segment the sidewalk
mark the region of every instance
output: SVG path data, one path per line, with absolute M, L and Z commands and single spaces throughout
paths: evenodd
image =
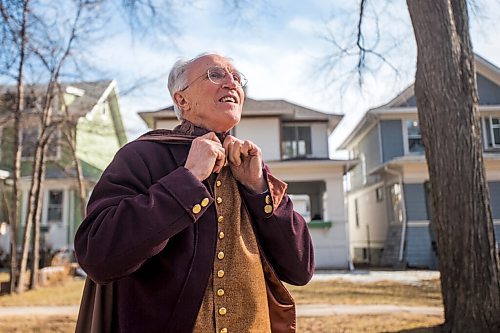
M 441 307 L 407 306 L 385 304 L 359 305 L 343 305 L 321 304 L 301 304 L 297 306 L 297 317 L 316 317 L 336 315 L 382 314 L 398 313 L 410 313 L 426 315 L 440 315 L 444 311 Z M 73 306 L 43 306 L 21 307 L 0 307 L 0 317 L 19 316 L 48 316 L 59 315 L 70 316 L 77 315 L 79 307 L 77 304 Z

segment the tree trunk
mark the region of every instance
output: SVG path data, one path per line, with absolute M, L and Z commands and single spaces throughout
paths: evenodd
M 43 196 L 43 192 L 45 177 L 46 162 L 45 159 L 47 148 L 46 142 L 43 142 L 43 146 L 41 150 L 42 153 L 40 158 L 39 169 L 37 172 L 38 179 L 37 180 L 38 187 L 35 196 L 36 204 L 34 208 L 34 212 L 32 216 L 33 222 L 32 222 L 34 230 L 33 234 L 32 247 L 33 254 L 32 255 L 31 269 L 31 273 L 29 289 L 37 289 L 38 287 L 39 264 L 40 256 L 40 234 L 41 216 L 43 204 L 42 200 Z
M 469 35 L 468 17 L 466 0 L 407 0 L 418 49 L 415 89 L 420 125 L 427 161 L 432 192 L 432 217 L 436 232 L 445 316 L 444 331 L 449 332 L 500 332 L 500 294 L 499 269 L 488 189 L 483 161 L 480 120 L 472 48 Z
M 22 23 L 20 37 L 20 54 L 18 71 L 17 76 L 17 103 L 14 116 L 14 132 L 13 155 L 13 163 L 12 168 L 13 176 L 12 199 L 12 204 L 10 218 L 10 252 L 11 256 L 10 265 L 10 270 L 9 293 L 12 293 L 16 288 L 18 272 L 17 257 L 17 227 L 19 207 L 19 184 L 21 176 L 21 120 L 25 102 L 24 99 L 24 74 L 25 56 L 27 36 L 26 34 L 27 22 L 27 15 L 29 10 L 30 0 L 26 0 L 23 6 Z
M 28 259 L 30 251 L 30 245 L 32 241 L 32 229 L 34 217 L 37 208 L 38 200 L 37 194 L 40 190 L 39 175 L 42 151 L 41 140 L 36 143 L 30 189 L 27 199 L 28 203 L 26 215 L 21 257 L 19 268 L 19 279 L 16 291 L 21 294 L 25 289 Z
M 66 123 L 67 128 L 65 129 L 64 134 L 70 148 L 73 160 L 75 164 L 76 176 L 78 185 L 79 203 L 80 216 L 83 218 L 85 217 L 86 195 L 86 190 L 83 172 L 80 161 L 77 156 L 76 151 L 76 125 L 74 125 L 68 120 Z M 67 112 L 67 117 L 70 118 L 70 116 Z

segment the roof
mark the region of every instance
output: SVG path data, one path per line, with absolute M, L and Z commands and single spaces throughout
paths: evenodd
M 243 107 L 242 117 L 269 116 L 275 116 L 279 117 L 283 120 L 304 121 L 327 121 L 329 124 L 329 128 L 332 132 L 344 115 L 336 114 L 332 114 L 315 110 L 292 103 L 285 100 L 258 100 L 246 97 Z M 153 128 L 155 119 L 162 119 L 166 120 L 171 119 L 177 119 L 172 105 L 171 106 L 154 111 L 144 111 L 138 112 L 139 116 L 143 119 L 150 128 Z
M 338 149 L 346 149 L 357 139 L 365 135 L 378 121 L 381 115 L 400 114 L 417 114 L 417 109 L 414 103 L 408 103 L 414 96 L 414 82 L 386 104 L 373 108 L 368 110 L 348 136 L 338 147 Z M 494 65 L 490 62 L 475 53 L 475 59 L 476 72 L 481 74 L 486 78 L 494 82 L 500 86 L 500 68 Z M 486 110 L 491 109 L 491 106 L 480 107 Z
M 103 81 L 87 82 L 82 82 L 62 83 L 61 86 L 65 93 L 76 97 L 68 108 L 70 112 L 77 116 L 82 116 L 91 111 L 96 104 L 105 99 L 116 85 L 116 81 L 112 80 L 101 80 Z M 34 94 L 41 97 L 42 97 L 46 94 L 47 84 L 35 84 L 33 85 L 28 85 L 25 92 L 27 96 Z M 16 86 L 10 85 L 0 85 L 0 94 L 3 95 L 7 93 L 17 94 L 17 90 Z M 5 109 L 0 109 L 0 115 L 4 115 L 6 111 Z

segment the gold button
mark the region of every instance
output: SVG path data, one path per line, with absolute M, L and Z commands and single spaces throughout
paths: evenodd
M 222 203 L 222 198 L 221 197 L 217 197 L 216 201 L 217 201 L 218 204 Z
M 193 206 L 192 211 L 195 215 L 196 214 L 200 213 L 201 209 L 201 208 L 200 204 L 197 204 Z
M 270 195 L 266 195 L 265 199 L 265 203 L 269 205 L 271 203 L 271 199 Z
M 223 307 L 221 307 L 218 311 L 220 315 L 225 315 L 227 313 L 227 309 Z
M 218 217 L 218 222 L 223 222 L 224 218 L 222 215 Z
M 227 328 L 223 328 L 218 332 L 221 333 L 228 333 L 228 329 Z
M 221 186 L 222 182 L 219 180 L 216 181 L 216 186 L 219 187 Z
M 208 198 L 204 198 L 201 202 L 201 206 L 204 207 L 205 207 L 209 204 L 209 200 Z
M 224 275 L 225 274 L 223 270 L 219 270 L 217 273 L 217 276 L 220 278 L 222 278 Z
M 219 296 L 223 296 L 225 293 L 226 292 L 222 289 L 218 289 L 217 291 L 217 295 Z
M 217 255 L 218 259 L 222 260 L 223 259 L 225 255 L 224 256 L 224 252 L 220 251 Z
M 218 239 L 223 239 L 225 235 L 224 232 L 220 231 L 218 237 L 220 238 Z
M 270 213 L 273 211 L 273 207 L 270 205 L 265 205 L 264 209 L 265 213 L 269 214 Z

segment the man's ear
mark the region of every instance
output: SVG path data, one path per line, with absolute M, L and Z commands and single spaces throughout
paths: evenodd
M 174 102 L 183 112 L 190 109 L 190 104 L 188 100 L 186 98 L 183 93 L 179 92 L 175 92 L 173 98 L 174 98 Z

